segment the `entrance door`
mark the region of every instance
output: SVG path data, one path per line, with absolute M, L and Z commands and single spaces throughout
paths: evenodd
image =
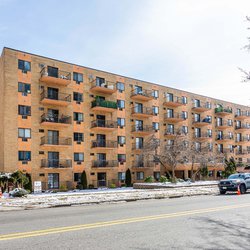
M 57 88 L 54 88 L 48 87 L 47 91 L 48 93 L 47 92 L 48 98 L 49 99 L 58 100 L 58 94 L 59 92 Z
M 48 176 L 48 189 L 58 189 L 59 187 L 59 174 L 57 173 L 49 173 Z
M 48 130 L 48 144 L 55 145 L 59 145 L 59 131 Z
M 54 168 L 59 167 L 59 152 L 48 152 L 48 167 L 52 167 Z
M 101 187 L 106 187 L 106 173 L 99 173 L 97 174 L 97 178 L 98 186 Z

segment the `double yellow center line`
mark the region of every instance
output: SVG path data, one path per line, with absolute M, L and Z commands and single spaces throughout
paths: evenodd
M 233 209 L 243 208 L 250 207 L 250 203 L 234 205 L 210 208 L 195 210 L 191 210 L 180 212 L 163 214 L 150 216 L 129 218 L 120 220 L 93 223 L 89 224 L 84 224 L 72 226 L 52 228 L 41 230 L 30 231 L 30 232 L 15 233 L 0 235 L 0 241 L 17 239 L 48 235 L 53 234 L 69 232 L 83 230 L 97 228 L 119 225 L 133 223 L 149 221 L 179 217 L 191 215 L 203 214 L 207 213 L 216 212 Z

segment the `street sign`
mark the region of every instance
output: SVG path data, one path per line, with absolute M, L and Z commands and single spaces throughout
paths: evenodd
M 41 181 L 34 181 L 34 193 L 42 193 L 42 185 Z

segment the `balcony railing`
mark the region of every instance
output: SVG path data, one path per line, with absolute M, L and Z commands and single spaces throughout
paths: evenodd
M 155 163 L 156 162 L 150 161 L 142 161 L 136 160 L 138 161 L 133 161 L 132 164 L 132 168 L 141 168 L 150 167 L 154 167 Z
M 102 128 L 117 128 L 118 126 L 117 122 L 109 120 L 102 120 L 98 119 L 91 122 L 91 128 L 101 127 Z
M 202 133 L 194 133 L 194 138 L 212 138 L 212 134 L 205 133 L 201 132 Z
M 42 159 L 41 162 L 41 167 L 44 168 L 72 168 L 72 160 L 68 159 Z
M 216 138 L 216 140 L 220 140 L 218 141 L 223 140 L 233 140 L 234 139 L 233 135 L 229 136 L 231 135 L 217 135 Z
M 63 145 L 67 146 L 68 145 L 72 145 L 72 139 L 69 137 L 57 137 L 59 138 L 47 136 L 43 136 L 42 138 L 41 136 L 41 141 L 40 145 Z
M 197 119 L 193 119 L 193 124 L 202 123 L 207 124 L 211 124 L 212 121 L 211 118 L 207 117 L 203 118 Z
M 153 115 L 153 109 L 149 107 L 143 107 L 135 106 L 133 107 L 132 108 L 132 114 L 138 114 L 149 115 Z
M 142 126 L 140 125 L 134 125 L 132 128 L 132 132 L 153 132 L 154 130 L 153 126 L 147 125 Z
M 91 106 L 92 108 L 97 107 L 101 107 L 113 109 L 117 109 L 117 103 L 112 101 L 100 100 L 97 99 L 97 100 L 92 101 Z
M 52 123 L 65 124 L 70 124 L 72 123 L 71 116 L 66 116 L 62 115 L 59 117 L 56 115 L 52 115 L 48 113 L 44 113 L 41 117 L 41 123 L 48 122 Z
M 182 97 L 174 96 L 167 96 L 164 103 L 166 105 L 170 104 L 171 105 L 172 103 L 175 107 L 175 105 L 178 106 L 184 105 Z
M 44 67 L 41 71 L 41 76 L 44 77 L 48 76 L 51 77 L 67 80 L 71 80 L 71 73 L 69 72 L 64 71 L 60 70 L 50 70 L 50 68 L 48 67 Z
M 47 99 L 54 100 L 58 101 L 71 102 L 71 96 L 70 94 L 60 93 L 50 93 L 46 91 L 43 91 L 40 96 L 40 100 L 42 101 L 43 99 Z
M 139 90 L 141 89 L 133 89 L 131 92 L 131 97 L 138 96 L 140 96 L 148 98 L 153 98 L 152 93 L 154 92 L 151 90 L 147 90 L 143 89 Z
M 244 149 L 239 149 L 241 150 L 237 149 L 235 153 L 237 155 L 243 155 L 250 154 L 250 150 Z
M 226 154 L 233 154 L 234 152 L 233 148 L 232 150 L 227 148 L 223 148 L 221 149 L 217 149 L 218 154 L 219 153 Z
M 118 167 L 118 161 L 116 160 L 96 160 L 92 161 L 92 167 L 95 168 L 107 168 Z
M 235 138 L 235 142 L 250 142 L 250 138 L 246 136 L 241 136 L 243 137 L 237 137 Z
M 172 113 L 166 113 L 165 115 L 165 119 L 169 119 L 173 118 L 177 119 L 181 119 L 185 120 L 186 119 L 184 115 L 181 113 L 174 112 Z
M 116 83 L 104 80 L 106 81 L 101 83 L 96 79 L 94 79 L 91 84 L 91 88 L 93 88 L 97 87 L 102 88 L 105 90 L 105 89 L 113 91 L 114 90 L 115 92 L 116 88 Z
M 216 127 L 232 127 L 233 125 L 233 123 L 230 123 L 226 121 L 224 121 L 218 122 L 218 120 L 215 124 Z
M 100 148 L 98 147 L 105 148 L 117 148 L 117 141 L 105 140 L 95 140 L 91 142 L 91 147 L 94 148 Z
M 236 131 L 238 129 L 250 129 L 250 125 L 248 124 L 239 124 L 241 125 L 236 125 L 235 127 Z
M 206 110 L 211 109 L 212 106 L 210 102 L 193 102 L 193 107 L 191 108 L 196 109 L 198 109 L 196 110 L 202 109 Z
M 250 117 L 250 111 L 242 111 L 240 112 L 236 112 L 235 115 L 236 119 L 238 117 Z
M 137 143 L 133 143 L 132 146 L 132 150 L 144 149 L 143 148 L 143 143 L 141 142 Z
M 229 108 L 218 107 L 216 108 L 215 109 L 215 113 L 227 113 L 231 114 L 232 112 L 232 108 L 227 107 Z

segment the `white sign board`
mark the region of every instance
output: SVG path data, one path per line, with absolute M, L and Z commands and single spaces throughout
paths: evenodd
M 42 182 L 40 181 L 34 181 L 34 193 L 42 193 Z

